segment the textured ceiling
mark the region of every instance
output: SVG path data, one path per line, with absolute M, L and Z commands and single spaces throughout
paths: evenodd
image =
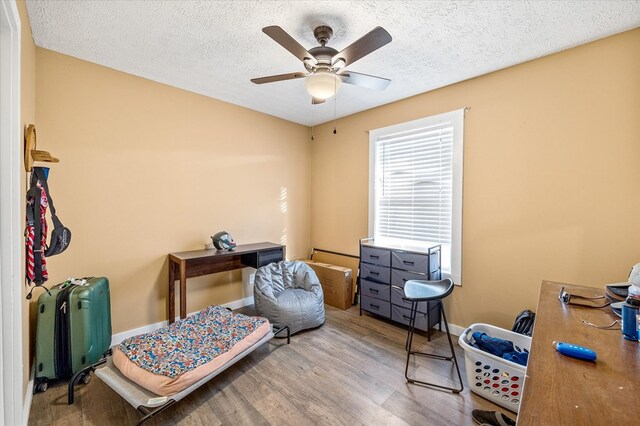
M 640 26 L 640 0 L 610 1 L 253 1 L 28 1 L 27 6 L 36 45 L 119 70 L 307 125 L 333 120 L 335 107 L 338 118 L 467 79 Z M 302 79 L 259 85 L 251 83 L 250 78 L 305 70 L 300 61 L 260 31 L 264 26 L 279 25 L 308 49 L 317 45 L 312 28 L 322 24 L 334 27 L 334 38 L 327 44 L 340 50 L 378 25 L 383 27 L 394 37 L 392 42 L 350 66 L 350 70 L 392 79 L 391 85 L 383 92 L 342 84 L 336 101 L 312 106 Z

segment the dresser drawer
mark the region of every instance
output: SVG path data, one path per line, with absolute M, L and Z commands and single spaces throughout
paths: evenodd
M 428 270 L 428 255 L 405 252 L 398 251 L 394 251 L 392 254 L 392 267 L 396 268 L 410 271 L 426 273 Z
M 381 284 L 368 281 L 363 279 L 361 281 L 362 295 L 386 301 L 390 301 L 390 290 L 391 286 L 387 284 Z
M 365 296 L 361 296 L 361 309 L 389 318 L 390 316 L 390 308 L 391 306 L 389 302 L 383 301 Z
M 403 308 L 398 306 L 392 305 L 391 314 L 391 318 L 392 320 L 403 324 L 409 327 L 410 323 L 410 309 Z M 417 312 L 415 326 L 417 329 L 426 330 L 428 329 L 428 325 L 427 314 L 421 312 Z
M 363 246 L 362 245 L 361 252 L 361 261 L 364 262 L 377 265 L 389 267 L 391 264 L 391 254 L 389 250 L 385 249 Z
M 427 280 L 428 278 L 426 275 L 417 273 L 400 270 L 393 269 L 391 275 L 391 284 L 395 286 L 403 288 L 406 281 L 411 280 Z
M 366 279 L 375 282 L 388 284 L 390 280 L 390 268 L 386 267 L 361 263 L 361 279 Z
M 392 286 L 390 290 L 391 296 L 391 303 L 398 306 L 402 307 L 406 309 L 411 309 L 412 303 L 403 299 L 404 293 L 403 289 L 398 287 Z M 419 302 L 417 310 L 420 312 L 426 313 L 428 308 L 427 303 L 429 302 Z

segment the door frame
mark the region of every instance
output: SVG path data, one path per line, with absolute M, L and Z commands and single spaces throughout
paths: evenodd
M 24 424 L 23 413 L 24 392 L 23 387 L 23 368 L 22 275 L 21 271 L 23 238 L 20 202 L 21 175 L 19 170 L 22 166 L 21 115 L 20 99 L 21 95 L 20 77 L 21 69 L 21 24 L 19 14 L 15 0 L 0 2 L 1 54 L 0 67 L 0 382 L 0 423 L 11 425 Z

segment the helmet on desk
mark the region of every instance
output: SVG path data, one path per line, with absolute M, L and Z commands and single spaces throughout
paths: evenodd
M 222 231 L 217 233 L 213 236 L 211 236 L 214 247 L 219 250 L 232 250 L 236 247 L 236 243 L 234 242 L 233 238 L 227 231 Z

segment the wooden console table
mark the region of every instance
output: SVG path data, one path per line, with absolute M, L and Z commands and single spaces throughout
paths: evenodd
M 271 243 L 264 242 L 255 244 L 239 245 L 232 251 L 204 250 L 188 251 L 168 254 L 169 270 L 167 309 L 169 323 L 173 323 L 175 319 L 175 280 L 180 279 L 180 318 L 186 318 L 186 280 L 189 278 L 221 272 L 239 269 L 246 267 L 258 268 L 273 262 L 285 260 L 285 246 Z
M 623 339 L 621 330 L 605 330 L 593 328 L 582 323 L 582 319 L 598 325 L 610 324 L 618 318 L 609 308 L 595 309 L 562 304 L 557 297 L 563 285 L 568 293 L 586 296 L 598 296 L 604 293 L 602 289 L 543 281 L 540 293 L 530 354 L 520 410 L 517 419 L 517 425 L 603 425 L 607 424 L 626 425 L 638 424 L 638 381 L 640 377 L 640 344 Z M 553 340 L 577 344 L 597 351 L 597 362 L 587 362 L 562 355 L 552 347 Z

